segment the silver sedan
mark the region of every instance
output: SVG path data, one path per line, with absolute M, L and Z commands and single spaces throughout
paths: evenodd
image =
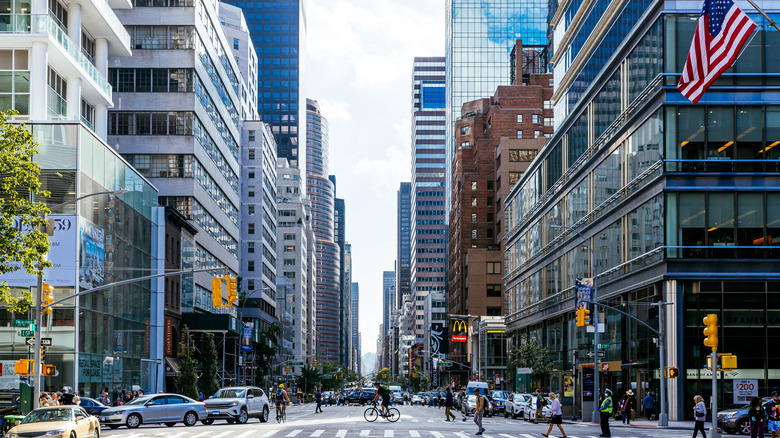
M 162 423 L 170 427 L 179 422 L 183 423 L 187 426 L 194 426 L 197 421 L 207 419 L 205 404 L 177 394 L 155 394 L 142 396 L 134 399 L 124 405 L 107 409 L 100 413 L 100 423 L 114 430 L 124 424 L 129 428 L 135 428 L 145 423 Z

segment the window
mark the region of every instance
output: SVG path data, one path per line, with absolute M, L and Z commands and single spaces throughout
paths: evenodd
M 296 249 L 295 245 L 285 245 L 284 248 L 284 252 L 295 252 L 296 250 Z
M 248 178 L 252 179 L 255 178 L 255 168 L 249 168 L 248 171 Z
M 554 125 L 554 118 L 552 117 L 545 117 L 544 120 L 544 126 L 549 127 L 555 126 Z
M 472 230 L 471 231 L 471 238 L 473 239 L 477 239 L 477 231 L 478 230 L 474 229 Z
M 501 295 L 501 291 L 502 285 L 500 284 L 487 284 L 486 286 L 487 290 L 486 295 L 488 297 L 500 297 Z
M 477 207 L 477 199 L 476 197 L 472 197 L 471 204 L 472 207 Z
M 553 106 L 551 101 L 549 100 L 545 100 L 544 103 L 544 109 L 553 109 Z
M 248 280 L 247 283 L 247 287 L 249 291 L 254 291 L 255 289 L 255 284 L 254 280 Z
M 253 242 L 248 242 L 247 245 L 247 252 L 251 254 L 255 252 L 255 243 Z
M 471 221 L 472 223 L 476 223 L 477 221 L 477 215 L 476 213 L 472 213 L 471 216 Z
M 468 126 L 462 126 L 460 129 L 460 135 L 468 135 L 470 132 L 470 127 Z
M 248 197 L 253 198 L 251 197 L 255 197 L 255 188 L 254 186 L 250 186 L 247 188 L 248 192 Z
M 538 138 L 542 135 L 542 131 L 538 130 L 535 130 L 534 133 L 534 138 Z
M 249 141 L 255 141 L 256 130 L 249 130 L 248 133 Z M 252 158 L 251 156 L 250 159 L 254 159 L 254 155 L 253 157 L 254 151 L 252 150 L 250 150 L 250 154 L 252 154 Z
M 284 236 L 284 240 L 288 240 L 295 241 L 296 239 L 296 235 L 292 233 L 285 233 Z
M 500 307 L 487 307 L 487 316 L 502 316 L 502 308 Z
M 487 181 L 487 190 L 493 190 L 494 187 L 493 183 L 494 185 L 493 181 Z
M 535 158 L 538 153 L 538 150 L 527 149 L 509 149 L 509 162 L 531 162 Z
M 250 216 L 254 216 L 255 214 L 255 205 L 248 205 L 247 208 L 247 214 Z
M 233 41 L 233 48 L 237 50 L 238 48 L 239 50 L 239 40 L 234 38 Z
M 253 235 L 255 232 L 255 224 L 253 223 L 248 223 L 247 225 L 248 229 L 247 230 L 248 234 Z
M 248 159 L 253 160 L 255 159 L 255 149 L 249 149 L 248 152 Z
M 502 262 L 487 262 L 487 274 L 501 274 L 502 272 L 501 266 Z
M 284 266 L 296 266 L 295 259 L 284 259 L 284 263 L 283 261 Z
M 533 114 L 535 115 L 532 115 L 532 123 L 537 124 L 542 124 L 542 115 L 537 114 Z
M 517 123 L 522 123 L 523 121 L 523 115 L 521 114 L 517 114 Z
M 247 270 L 250 272 L 254 272 L 255 268 L 255 262 L 251 260 L 249 262 L 248 260 Z
M 477 183 L 476 181 L 472 181 L 471 184 L 471 189 L 472 191 L 476 191 L 477 189 Z
M 518 139 L 522 139 L 523 137 L 523 131 L 521 130 L 517 130 L 516 135 L 516 136 Z
M 552 78 L 550 78 L 548 82 L 549 87 L 550 86 L 554 86 L 554 79 Z
M 460 143 L 460 148 L 463 149 L 468 149 L 470 147 L 470 143 L 467 141 Z
M 487 205 L 488 207 L 492 207 L 493 205 L 493 197 L 487 197 Z

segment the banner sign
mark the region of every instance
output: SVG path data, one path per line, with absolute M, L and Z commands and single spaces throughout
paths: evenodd
M 252 345 L 252 340 L 254 328 L 254 322 L 249 322 L 244 324 L 242 331 L 241 344 L 241 352 L 253 352 Z
M 451 338 L 452 342 L 468 342 L 468 325 L 466 320 L 454 318 L 450 320 L 452 325 Z
M 579 278 L 575 280 L 575 310 L 583 307 L 587 310 L 591 310 L 591 305 L 583 300 L 591 301 L 593 297 L 593 284 L 594 286 L 593 278 Z M 593 325 L 593 320 L 591 317 L 588 324 Z
M 432 323 L 430 331 L 430 350 L 431 356 L 435 356 L 443 353 L 441 350 L 443 338 L 444 338 L 444 325 L 440 323 Z
M 742 404 L 749 403 L 754 397 L 758 397 L 758 380 L 746 380 L 734 380 L 733 384 L 734 404 Z
M 50 235 L 50 248 L 45 258 L 52 263 L 52 267 L 44 270 L 43 281 L 55 287 L 73 287 L 76 283 L 75 271 L 77 231 L 77 216 L 49 216 L 47 220 L 49 221 L 48 231 Z M 37 285 L 37 276 L 29 275 L 23 268 L 0 276 L 0 281 L 6 281 L 9 286 L 24 287 L 32 287 Z M 18 228 L 24 228 L 20 222 L 17 217 L 14 224 Z
M 82 289 L 86 290 L 101 286 L 103 284 L 104 276 L 105 249 L 105 231 L 100 227 L 82 218 L 80 225 L 80 258 L 79 285 Z

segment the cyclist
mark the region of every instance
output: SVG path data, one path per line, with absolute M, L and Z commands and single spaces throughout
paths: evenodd
M 380 382 L 375 382 L 374 385 L 377 390 L 377 392 L 373 398 L 371 402 L 376 402 L 380 396 L 382 398 L 381 411 L 383 416 L 386 416 L 388 413 L 388 408 L 390 404 L 390 391 L 379 383 Z
M 277 411 L 280 407 L 283 414 L 286 414 L 286 407 L 289 402 L 289 398 L 285 388 L 284 384 L 280 384 L 277 390 L 275 400 Z

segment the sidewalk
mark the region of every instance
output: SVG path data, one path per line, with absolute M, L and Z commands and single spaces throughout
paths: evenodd
M 638 420 L 632 420 L 631 425 L 624 424 L 620 421 L 612 420 L 610 422 L 610 428 L 656 428 L 682 430 L 694 430 L 695 421 L 669 421 L 667 426 L 663 427 L 659 426 L 657 421 Z M 578 421 L 563 421 L 566 423 L 572 424 L 583 423 Z M 709 423 L 705 423 L 705 428 L 709 431 Z M 598 423 L 594 423 L 586 422 L 593 425 L 598 425 Z

